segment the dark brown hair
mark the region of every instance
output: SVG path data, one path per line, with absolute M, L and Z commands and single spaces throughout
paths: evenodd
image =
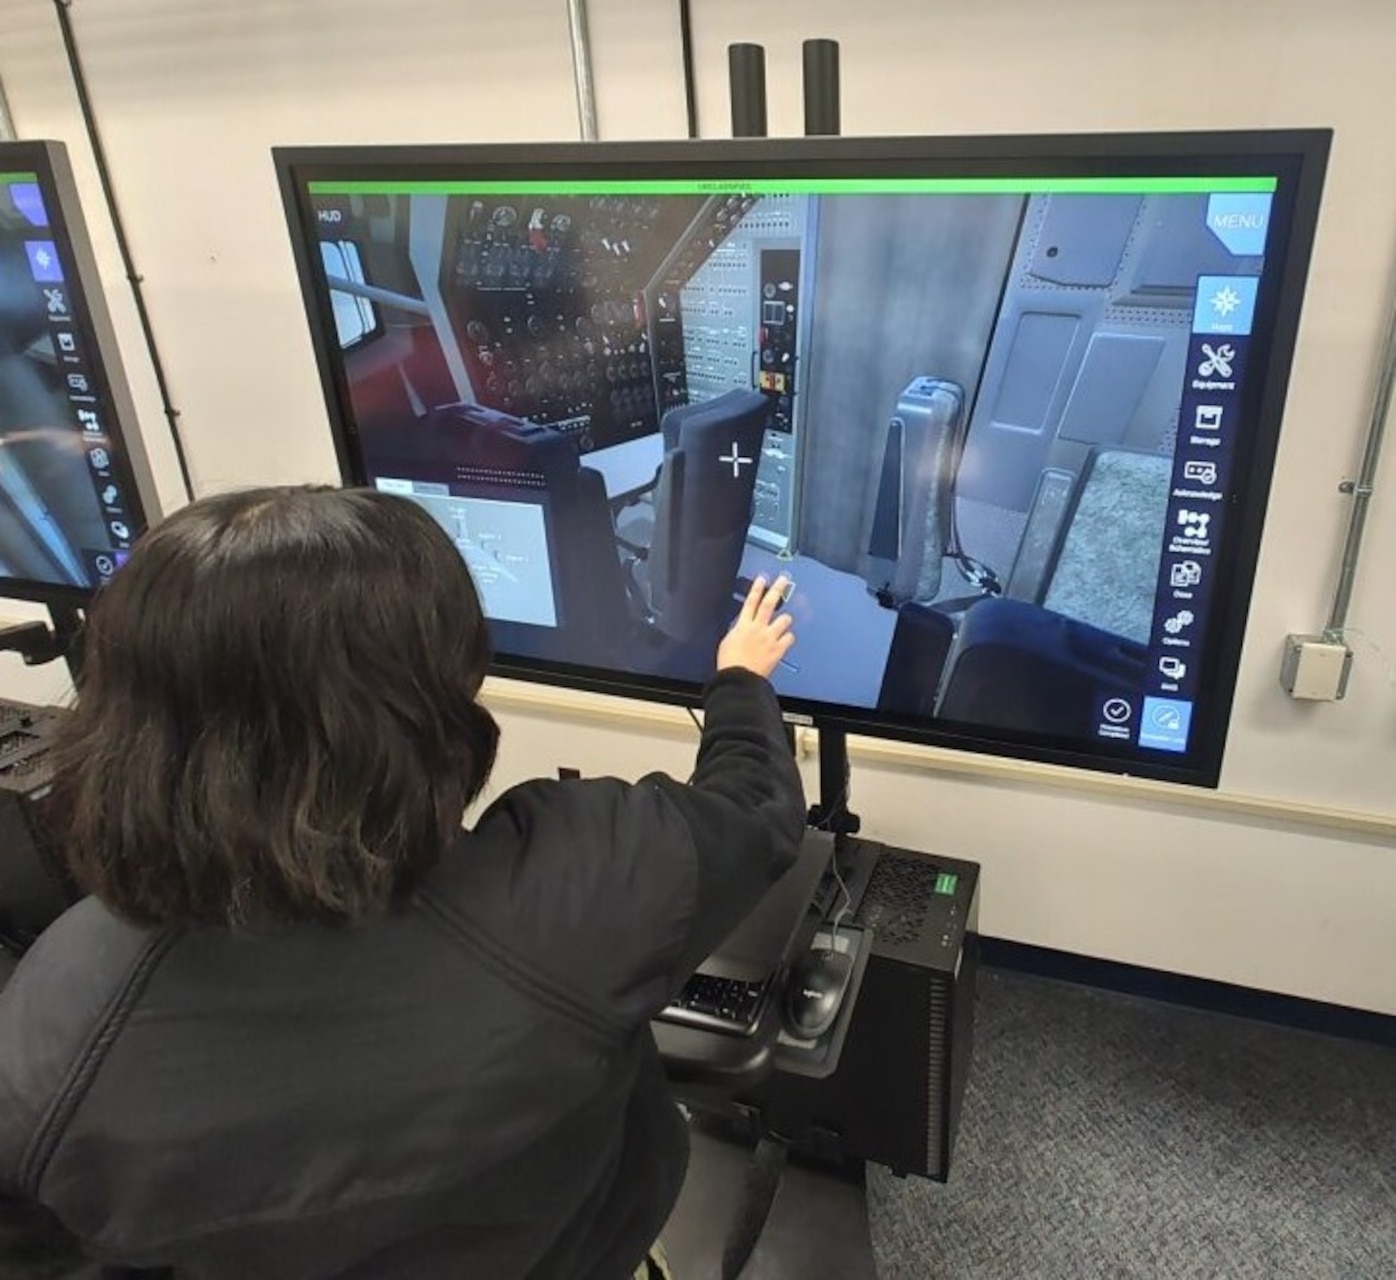
M 51 808 L 54 831 L 75 880 L 120 914 L 140 924 L 353 921 L 384 911 L 439 859 L 493 765 L 498 727 L 476 699 L 490 656 L 487 627 L 473 582 L 455 545 L 425 512 L 408 500 L 369 491 L 265 489 L 209 497 L 183 509 L 148 534 L 90 611 L 77 707 L 63 731 Z

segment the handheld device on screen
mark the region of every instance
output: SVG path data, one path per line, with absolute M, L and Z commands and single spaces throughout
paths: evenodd
M 502 673 L 657 699 L 694 700 L 747 582 L 783 572 L 798 582 L 799 643 L 773 677 L 788 711 L 841 729 L 1209 785 L 1219 771 L 1329 138 L 1311 133 L 876 140 L 841 138 L 620 145 L 284 150 L 276 158 L 343 477 L 419 500 L 452 533 L 480 583 Z
M 65 148 L 59 143 L 0 142 L 0 594 L 58 604 L 79 604 L 117 571 L 154 512 L 154 489 L 136 429 L 134 414 Z

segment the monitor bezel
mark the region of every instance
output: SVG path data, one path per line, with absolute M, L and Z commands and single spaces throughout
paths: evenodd
M 1275 227 L 1283 230 L 1268 250 L 1254 332 L 1269 336 L 1254 345 L 1242 402 L 1254 429 L 1234 457 L 1233 476 L 1248 476 L 1243 493 L 1235 480 L 1226 506 L 1229 530 L 1214 589 L 1198 698 L 1210 713 L 1181 759 L 1163 751 L 1095 744 L 1089 751 L 1062 739 L 1001 735 L 977 726 L 892 717 L 872 710 L 782 696 L 787 717 L 861 735 L 1203 787 L 1218 786 L 1234 701 L 1245 630 L 1332 135 L 1327 128 L 1193 133 L 774 139 L 699 141 L 274 148 L 274 159 L 341 476 L 346 484 L 367 485 L 340 361 L 335 360 L 333 319 L 311 250 L 317 239 L 307 184 L 327 180 L 581 181 L 632 178 L 691 179 L 909 176 L 1000 177 L 1273 176 L 1277 179 Z M 686 706 L 698 705 L 701 692 L 695 685 L 504 655 L 491 666 L 496 675 L 566 688 Z
M 79 333 L 106 425 L 106 434 L 114 448 L 115 473 L 128 497 L 126 503 L 135 534 L 133 545 L 161 516 L 158 493 L 140 432 L 134 405 L 67 148 L 61 141 L 0 141 L 0 172 L 35 172 L 44 198 L 50 226 L 44 230 L 57 242 L 65 270 L 63 285 L 72 301 L 70 324 Z M 82 606 L 88 604 L 100 588 L 0 576 L 0 596 L 56 606 Z

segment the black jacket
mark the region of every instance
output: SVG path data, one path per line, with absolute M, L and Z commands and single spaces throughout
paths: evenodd
M 688 786 L 656 774 L 632 786 L 615 780 L 528 783 L 510 791 L 481 816 L 399 913 L 352 928 L 303 927 L 256 934 L 218 930 L 143 931 L 125 924 L 91 898 L 64 915 L 31 950 L 0 997 L 0 1190 L 14 1209 L 44 1207 L 104 1264 L 171 1269 L 178 1280 L 620 1280 L 636 1267 L 676 1200 L 686 1161 L 686 1134 L 668 1094 L 648 1022 L 794 858 L 803 825 L 803 797 L 769 685 L 746 672 L 724 672 L 711 684 L 696 772 Z

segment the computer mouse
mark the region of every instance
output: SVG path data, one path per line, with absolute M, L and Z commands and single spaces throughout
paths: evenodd
M 785 1027 L 789 1034 L 801 1040 L 816 1040 L 827 1032 L 835 1022 L 851 977 L 852 959 L 845 953 L 825 948 L 810 950 L 792 966 L 785 985 Z

